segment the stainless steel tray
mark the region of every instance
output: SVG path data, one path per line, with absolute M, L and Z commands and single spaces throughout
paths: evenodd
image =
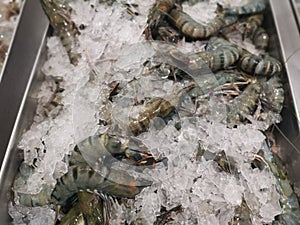
M 299 25 L 300 19 L 298 10 L 300 2 L 299 0 L 284 1 L 280 0 L 270 0 L 270 4 L 273 15 L 279 43 L 274 45 L 278 52 L 280 48 L 282 62 L 284 62 L 286 72 L 287 84 L 286 89 L 290 91 L 286 95 L 286 100 L 282 114 L 283 118 L 283 122 L 279 126 L 280 129 L 277 129 L 278 144 L 281 146 L 283 154 L 282 155 L 283 160 L 287 166 L 290 178 L 294 182 L 300 182 L 300 153 L 298 149 L 300 149 L 300 87 L 300 66 L 299 62 L 300 58 L 300 35 L 299 31 L 300 27 Z
M 31 97 L 38 88 L 42 75 L 37 72 L 40 64 L 44 58 L 43 54 L 44 44 L 48 28 L 48 21 L 42 10 L 40 3 L 35 0 L 27 0 L 23 8 L 23 10 L 10 54 L 6 64 L 3 77 L 0 83 L 0 117 L 0 163 L 2 162 L 0 174 L 0 200 L 2 203 L 0 207 L 1 224 L 8 224 L 10 219 L 7 213 L 7 203 L 11 197 L 10 192 L 12 182 L 18 168 L 22 156 L 16 148 L 16 144 L 22 131 L 30 125 L 35 111 L 36 103 L 35 99 Z M 276 131 L 279 143 L 284 153 L 282 156 L 288 168 L 290 177 L 294 182 L 300 182 L 300 173 L 296 172 L 300 170 L 300 154 L 295 150 L 296 146 L 300 146 L 300 140 L 299 133 L 300 125 L 299 121 L 300 105 L 300 84 L 300 78 L 296 76 L 300 73 L 300 65 L 298 62 L 300 58 L 300 42 L 299 29 L 296 18 L 295 9 L 296 4 L 295 0 L 288 1 L 278 0 L 270 0 L 270 17 L 266 19 L 265 23 L 272 35 L 270 49 L 272 54 L 282 59 L 285 65 L 287 84 L 287 98 L 283 112 L 283 122 L 279 125 L 280 131 Z

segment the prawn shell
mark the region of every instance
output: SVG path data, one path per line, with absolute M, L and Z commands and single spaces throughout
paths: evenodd
M 244 120 L 246 115 L 251 115 L 256 105 L 262 90 L 262 81 L 260 81 L 255 79 L 249 84 L 243 92 L 243 93 L 236 97 L 232 102 L 227 105 L 227 123 L 230 124 L 239 124 L 240 122 Z
M 267 4 L 265 0 L 249 0 L 247 4 L 241 6 L 231 7 L 224 7 L 218 3 L 218 7 L 220 8 L 217 10 L 227 15 L 243 15 L 259 13 L 263 12 L 266 8 Z
M 69 13 L 70 8 L 67 5 L 63 4 L 58 4 L 60 3 L 53 0 L 41 0 L 42 6 L 45 12 L 49 19 L 51 25 L 57 34 L 60 38 L 62 44 L 65 48 L 69 57 L 70 61 L 73 65 L 77 65 L 80 57 L 81 57 L 80 53 L 75 52 L 75 50 L 74 50 L 77 45 L 78 41 L 76 36 L 80 34 L 74 22 L 71 19 Z
M 282 68 L 281 63 L 276 59 L 268 56 L 259 61 L 259 62 L 255 69 L 255 74 L 260 75 L 268 76 L 272 76 L 281 72 Z
M 222 16 L 218 15 L 207 24 L 206 25 L 199 23 L 192 18 L 186 13 L 181 10 L 175 8 L 170 11 L 169 16 L 170 14 L 170 21 L 186 36 L 195 39 L 202 39 L 207 38 L 218 32 L 222 27 L 229 25 L 235 22 L 236 18 L 235 17 L 231 17 L 225 18 Z
M 230 66 L 234 64 L 239 58 L 239 54 L 236 48 L 228 46 L 226 46 L 221 49 L 218 49 L 212 53 L 211 63 L 210 68 L 214 71 L 216 71 L 222 69 L 226 69 Z
M 203 62 L 205 62 L 212 71 L 217 71 L 221 69 L 226 69 L 235 63 L 239 58 L 239 53 L 237 49 L 231 46 L 216 47 L 209 46 L 210 49 L 213 49 L 213 51 L 205 51 L 192 54 L 189 57 L 190 64 L 194 67 L 199 68 L 203 67 Z
M 266 49 L 268 47 L 269 43 L 269 39 L 270 39 L 268 34 L 264 28 L 260 27 L 254 32 L 254 33 L 252 37 L 253 44 L 254 44 L 257 49 Z
M 101 175 L 88 166 L 73 166 L 75 167 L 70 167 L 68 173 L 63 176 L 58 180 L 56 185 L 52 193 L 51 198 L 55 203 L 60 205 L 64 205 L 70 197 L 82 190 L 93 192 L 106 193 L 113 196 L 118 197 L 133 198 L 146 186 L 151 184 L 148 180 L 141 183 L 127 173 L 126 172 L 114 170 L 115 169 L 102 168 L 103 172 L 105 169 L 105 176 Z M 119 179 L 121 182 L 119 183 L 113 182 Z M 125 179 L 128 185 L 123 184 Z
M 77 203 L 75 206 L 70 209 L 68 213 L 64 216 L 60 222 L 60 225 L 84 225 L 86 224 L 84 220 L 84 216 L 82 212 L 81 208 Z
M 268 56 L 264 57 L 260 57 L 249 53 L 245 53 L 241 58 L 239 61 L 240 67 L 243 71 L 251 75 L 272 76 L 281 72 L 282 68 L 282 66 L 280 62 L 276 59 L 272 57 Z
M 155 117 L 160 117 L 164 119 L 169 116 L 172 112 L 174 112 L 176 108 L 171 102 L 167 100 L 162 98 L 156 97 L 147 102 L 145 106 L 145 110 L 140 113 L 137 118 L 130 118 L 129 128 L 134 135 L 137 135 L 147 130 L 148 129 L 151 122 Z

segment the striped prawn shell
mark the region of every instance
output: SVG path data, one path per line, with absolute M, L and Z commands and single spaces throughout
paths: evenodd
M 245 72 L 251 75 L 272 76 L 276 74 L 279 74 L 282 70 L 282 66 L 280 62 L 276 59 L 270 56 L 267 56 L 263 57 L 254 55 L 250 53 L 246 53 L 240 58 L 239 63 L 240 68 Z
M 269 35 L 266 30 L 262 27 L 261 26 L 264 18 L 262 14 L 257 14 L 252 16 L 251 16 L 247 19 L 246 24 L 246 26 L 245 35 L 250 38 L 257 49 L 267 49 L 267 48 L 269 44 Z
M 269 44 L 269 35 L 264 28 L 260 27 L 253 33 L 253 34 L 251 38 L 253 43 L 257 49 L 267 49 L 267 48 Z
M 218 8 L 219 6 L 221 12 L 227 15 L 243 15 L 259 13 L 265 10 L 267 5 L 267 4 L 266 0 L 249 0 L 248 3 L 245 4 L 241 6 L 231 7 L 225 7 L 218 4 Z
M 225 17 L 222 15 L 218 15 L 213 19 L 205 25 L 200 23 L 196 21 L 190 16 L 188 14 L 177 8 L 175 8 L 170 11 L 169 16 L 171 23 L 177 27 L 185 36 L 195 39 L 202 39 L 207 38 L 218 32 L 220 29 L 235 22 L 237 18 L 233 16 L 229 16 Z
M 65 48 L 69 57 L 71 64 L 77 65 L 80 57 L 80 53 L 78 53 L 74 50 L 77 45 L 78 41 L 77 36 L 79 35 L 79 31 L 76 26 L 76 25 L 71 19 L 69 14 L 70 8 L 67 3 L 67 1 L 44 0 L 41 0 L 42 5 L 45 12 L 49 19 L 51 25 L 61 40 L 62 44 Z
M 70 197 L 82 190 L 93 192 L 96 192 L 108 194 L 117 197 L 134 198 L 145 186 L 152 184 L 147 181 L 143 182 L 139 182 L 132 176 L 125 172 L 107 168 L 102 168 L 102 174 L 100 174 L 88 166 L 74 166 L 70 167 L 68 173 L 59 178 L 55 187 L 51 195 L 52 201 L 60 205 L 64 205 Z M 120 183 L 115 182 L 120 179 Z
M 164 118 L 168 117 L 171 113 L 175 111 L 176 107 L 169 101 L 166 99 L 160 98 L 156 97 L 158 98 L 154 98 L 145 105 L 145 110 L 140 113 L 137 118 L 129 118 L 130 122 L 129 127 L 131 131 L 134 135 L 137 135 L 147 130 L 148 129 L 151 122 L 155 117 L 160 117 L 164 119 Z
M 206 47 L 206 51 L 195 53 L 189 56 L 190 62 L 191 63 L 197 63 L 203 61 L 205 62 L 212 71 L 217 71 L 222 69 L 226 69 L 235 63 L 239 58 L 239 52 L 237 48 L 232 44 L 225 40 L 221 38 L 212 37 Z
M 243 92 L 243 93 L 233 99 L 233 101 L 227 105 L 227 123 L 235 125 L 238 124 L 245 119 L 245 116 L 250 115 L 252 114 L 257 104 L 259 98 L 262 91 L 262 84 L 260 80 L 254 79 L 246 88 Z

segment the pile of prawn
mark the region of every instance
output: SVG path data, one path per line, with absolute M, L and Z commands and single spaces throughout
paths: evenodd
M 112 202 L 109 196 L 118 199 L 134 199 L 144 188 L 152 185 L 152 181 L 111 167 L 112 163 L 120 161 L 135 167 L 140 174 L 145 168 L 152 169 L 159 163 L 164 163 L 164 159 L 153 156 L 147 147 L 135 137 L 148 131 L 153 120 L 159 118 L 167 122 L 177 116 L 184 98 L 191 99 L 196 108 L 189 116 L 210 118 L 212 110 L 202 110 L 200 105 L 206 104 L 213 98 L 216 103 L 224 106 L 219 121 L 232 127 L 245 123 L 263 122 L 269 126 L 280 121 L 280 115 L 284 101 L 284 90 L 281 78 L 282 68 L 281 62 L 267 53 L 269 42 L 268 32 L 263 28 L 263 14 L 267 6 L 267 0 L 254 0 L 238 7 L 217 4 L 215 17 L 205 25 L 196 21 L 183 10 L 182 3 L 195 4 L 195 1 L 166 0 L 156 0 L 149 12 L 146 28 L 144 32 L 145 38 L 153 42 L 158 56 L 163 62 L 144 64 L 149 75 L 158 74 L 177 83 L 180 88 L 164 97 L 157 97 L 145 100 L 144 107 L 134 116 L 129 116 L 128 121 L 127 136 L 117 135 L 112 132 L 91 136 L 78 143 L 68 158 L 68 172 L 58 179 L 54 189 L 45 189 L 37 195 L 18 193 L 20 204 L 27 206 L 40 206 L 48 204 L 58 206 L 55 224 L 109 224 L 110 210 Z M 273 225 L 300 224 L 300 209 L 298 200 L 279 162 L 275 161 L 267 136 L 258 156 L 257 168 L 270 170 L 276 178 L 282 213 L 274 219 Z M 43 6 L 53 28 L 60 38 L 72 64 L 77 65 L 81 57 L 76 48 L 79 29 L 70 17 L 71 9 L 68 5 L 68 1 L 41 0 Z M 235 215 L 229 224 L 233 225 L 251 225 L 251 211 L 244 198 L 241 204 L 235 211 Z M 156 225 L 162 225 L 172 221 L 173 213 L 184 213 L 184 208 L 180 205 L 173 208 L 161 210 L 161 215 L 157 216 Z M 201 39 L 206 48 L 197 52 L 184 53 L 177 48 L 181 41 L 193 42 Z M 234 174 L 234 163 L 229 161 L 225 154 L 221 152 L 214 159 L 223 171 Z M 261 54 L 253 54 L 242 45 L 229 39 L 232 32 L 238 33 L 242 41 L 250 41 Z M 58 86 L 54 95 L 47 104 L 47 115 L 56 107 L 63 107 L 56 95 L 63 90 Z M 113 101 L 120 92 L 119 84 L 113 83 L 106 99 Z M 136 5 L 122 2 L 128 13 L 133 16 L 137 16 Z M 112 126 L 112 120 L 98 121 Z M 59 215 L 60 210 L 66 215 L 62 219 Z M 113 1 L 103 2 L 109 6 Z M 19 172 L 18 176 L 27 176 Z M 177 128 L 180 129 L 180 121 Z M 163 68 L 168 68 L 167 72 Z M 140 224 L 137 220 L 135 224 Z

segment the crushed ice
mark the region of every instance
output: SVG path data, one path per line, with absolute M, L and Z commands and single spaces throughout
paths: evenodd
M 45 75 L 45 80 L 37 97 L 39 104 L 35 120 L 30 129 L 25 132 L 19 144 L 19 148 L 23 149 L 25 163 L 34 169 L 27 173 L 26 169 L 16 180 L 13 188 L 14 192 L 35 194 L 39 192 L 44 184 L 54 188 L 57 178 L 67 171 L 66 155 L 73 149 L 76 143 L 93 134 L 106 132 L 111 126 L 115 132 L 119 132 L 124 135 L 128 134 L 128 116 L 134 117 L 139 110 L 138 106 L 132 108 L 134 104 L 153 97 L 166 97 L 177 88 L 175 82 L 161 78 L 148 75 L 142 65 L 145 61 L 154 56 L 153 48 L 144 42 L 143 32 L 146 22 L 149 8 L 154 1 L 136 0 L 140 16 L 130 16 L 118 2 L 111 7 L 101 4 L 82 1 L 72 1 L 73 12 L 72 16 L 76 24 L 83 24 L 85 28 L 79 37 L 80 49 L 82 59 L 76 68 L 70 64 L 66 53 L 57 37 L 50 37 L 47 42 L 48 50 L 48 59 L 41 70 Z M 151 125 L 149 131 L 138 136 L 155 156 L 168 158 L 167 166 L 157 165 L 156 169 L 145 169 L 144 173 L 154 181 L 153 185 L 143 190 L 136 198 L 134 202 L 129 202 L 127 206 L 115 202 L 113 208 L 114 212 L 111 219 L 111 224 L 141 220 L 145 224 L 153 224 L 163 205 L 168 209 L 181 204 L 184 212 L 172 215 L 177 224 L 202 224 L 227 225 L 233 216 L 235 207 L 241 204 L 243 197 L 252 211 L 252 221 L 255 225 L 270 223 L 281 210 L 278 201 L 279 197 L 275 189 L 275 179 L 268 170 L 251 169 L 251 162 L 260 147 L 265 137 L 259 130 L 251 125 L 240 125 L 235 128 L 229 128 L 217 121 L 209 122 L 206 117 L 196 118 L 189 117 L 183 111 L 178 113 L 179 117 L 173 119 L 166 124 L 156 123 Z M 10 204 L 9 212 L 15 224 L 53 224 L 54 212 L 49 206 L 29 208 Z M 198 154 L 200 148 L 210 156 L 224 150 L 227 157 L 232 157 L 237 164 L 238 176 L 221 171 L 216 162 Z M 51 96 L 55 91 L 58 79 L 64 89 L 61 93 L 61 110 L 45 113 L 45 105 L 51 104 Z M 109 89 L 108 85 L 112 82 L 119 82 L 122 89 L 121 94 L 114 99 L 113 103 L 108 101 Z M 203 5 L 213 11 L 215 5 L 202 2 L 192 6 L 184 5 L 184 10 L 191 14 L 198 14 Z M 182 42 L 185 49 L 193 49 L 192 44 Z M 181 130 L 176 129 L 177 122 L 181 120 Z M 206 19 L 210 19 L 212 14 L 208 13 Z M 185 103 L 192 107 L 193 103 Z M 98 121 L 109 122 L 102 124 Z M 202 45 L 197 42 L 198 48 Z

